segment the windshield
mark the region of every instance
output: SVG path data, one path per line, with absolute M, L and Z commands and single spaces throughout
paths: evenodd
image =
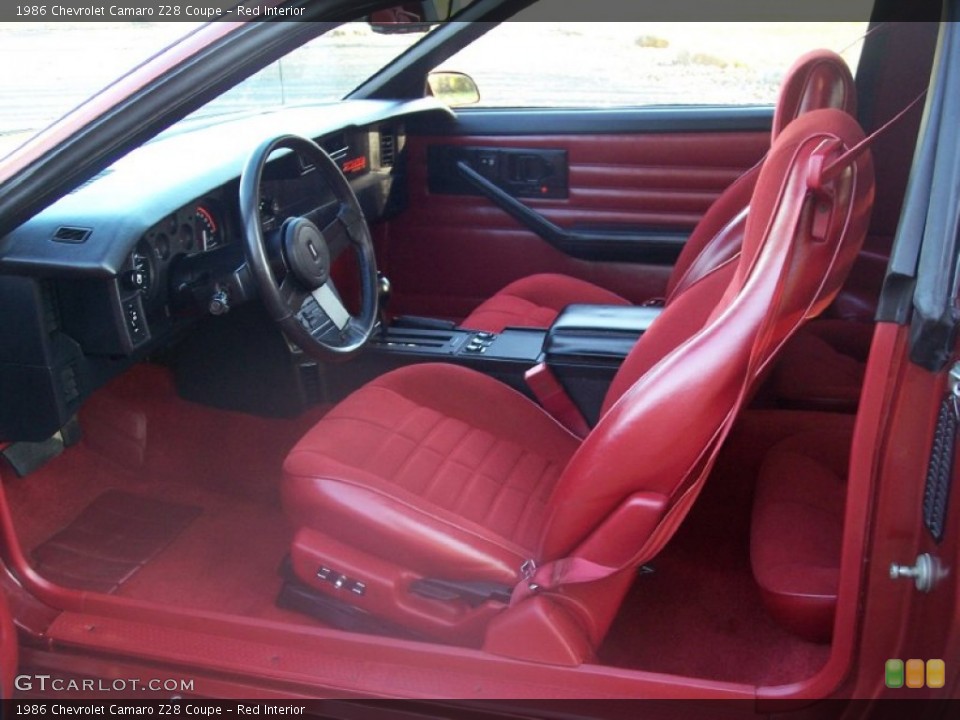
M 352 22 L 343 25 L 299 47 L 208 103 L 181 122 L 230 113 L 270 110 L 281 106 L 340 100 L 380 69 L 424 37 L 423 33 L 384 34 L 376 32 L 365 22 Z
M 30 68 L 29 72 L 0 72 L 0 158 L 137 65 L 196 28 L 198 23 L 131 22 L 123 23 L 78 22 L 28 23 L 0 23 L 0 62 L 4 68 Z M 341 26 L 300 47 L 213 100 L 181 122 L 236 112 L 262 111 L 285 105 L 339 100 L 424 36 L 422 32 L 389 34 L 374 32 L 366 22 L 353 22 Z
M 82 22 L 0 22 L 0 67 L 6 68 L 0 75 L 0 158 L 125 73 L 197 27 L 198 23 Z

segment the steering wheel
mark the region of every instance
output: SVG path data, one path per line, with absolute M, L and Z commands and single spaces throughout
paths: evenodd
M 357 352 L 372 335 L 377 315 L 377 272 L 372 240 L 358 200 L 345 176 L 325 151 L 309 139 L 294 135 L 283 135 L 267 140 L 256 148 L 247 161 L 240 180 L 239 198 L 247 261 L 269 314 L 287 336 L 305 352 L 321 359 L 344 358 Z M 282 148 L 298 154 L 304 172 L 318 172 L 333 193 L 337 203 L 336 217 L 321 229 L 308 217 L 289 218 L 265 239 L 260 214 L 260 185 L 267 158 Z M 338 250 L 351 246 L 356 254 L 360 282 L 361 302 L 359 314 L 352 316 L 341 300 L 330 276 L 331 246 Z

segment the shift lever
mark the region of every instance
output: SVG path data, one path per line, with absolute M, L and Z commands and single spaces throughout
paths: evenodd
M 387 311 L 391 296 L 391 281 L 382 273 L 378 272 L 377 286 L 378 288 L 378 315 L 381 335 L 385 335 L 389 326 L 389 319 Z

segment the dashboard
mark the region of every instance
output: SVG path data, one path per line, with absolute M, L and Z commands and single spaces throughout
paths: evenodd
M 393 185 L 405 139 L 405 123 L 410 116 L 426 113 L 450 115 L 449 109 L 431 99 L 406 102 L 361 100 L 325 106 L 306 106 L 216 121 L 171 131 L 136 149 L 0 240 L 0 304 L 18 319 L 0 339 L 0 440 L 42 440 L 63 426 L 92 391 L 137 360 L 168 344 L 197 321 L 253 299 L 257 292 L 245 261 L 238 195 L 241 170 L 250 152 L 265 139 L 290 132 L 316 140 L 345 173 L 370 224 L 382 217 L 395 197 Z M 298 161 L 297 155 L 283 150 L 268 161 L 261 182 L 259 208 L 264 235 L 280 227 L 287 218 L 306 216 L 321 224 L 337 213 L 335 198 L 316 170 Z

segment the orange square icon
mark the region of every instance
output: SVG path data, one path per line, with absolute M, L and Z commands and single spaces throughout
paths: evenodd
M 923 688 L 925 681 L 925 664 L 923 660 L 917 659 L 908 659 L 905 664 L 905 683 L 908 688 Z
M 927 687 L 936 689 L 943 688 L 945 684 L 945 662 L 941 659 L 929 659 L 926 664 L 926 683 Z

